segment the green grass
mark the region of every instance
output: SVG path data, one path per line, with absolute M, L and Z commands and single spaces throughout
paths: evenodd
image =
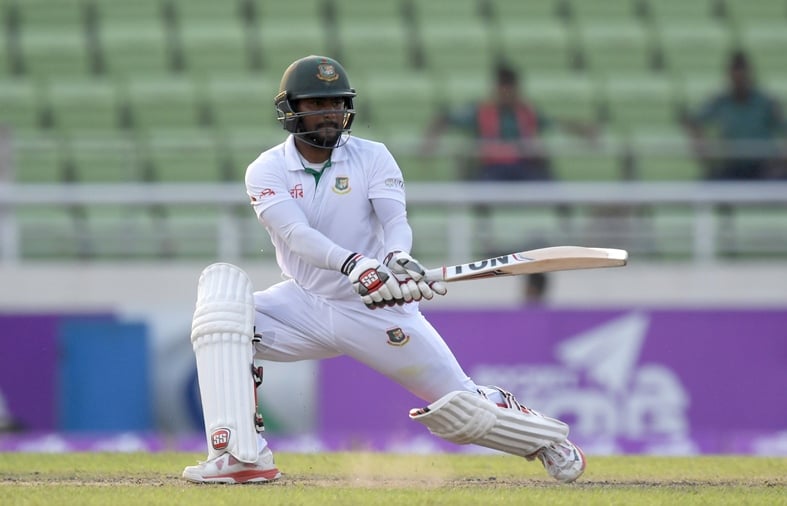
M 463 456 L 455 455 L 414 456 L 364 453 L 277 454 L 277 464 L 283 472 L 283 479 L 270 484 L 237 486 L 188 484 L 179 477 L 183 467 L 194 463 L 201 455 L 177 453 L 143 454 L 24 454 L 0 453 L 0 502 L 5 505 L 71 504 L 119 506 L 129 504 L 235 505 L 256 503 L 266 505 L 430 505 L 559 504 L 582 505 L 674 505 L 717 504 L 787 505 L 787 459 L 728 456 L 675 458 L 659 457 L 591 457 L 586 474 L 575 484 L 563 485 L 549 479 L 539 464 L 504 455 Z

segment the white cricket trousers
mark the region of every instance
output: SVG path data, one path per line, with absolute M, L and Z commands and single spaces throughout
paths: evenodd
M 430 403 L 453 391 L 463 390 L 475 392 L 478 388 L 463 370 L 443 339 L 415 306 L 410 304 L 400 307 L 370 310 L 358 299 L 349 301 L 325 300 L 306 292 L 291 279 L 254 294 L 256 312 L 255 332 L 262 337 L 255 347 L 255 359 L 283 362 L 303 360 L 316 360 L 345 355 L 353 358 L 393 380 L 418 397 Z

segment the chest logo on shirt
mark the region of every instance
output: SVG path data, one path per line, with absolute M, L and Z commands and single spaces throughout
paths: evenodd
M 349 177 L 345 176 L 337 176 L 333 187 L 333 191 L 338 194 L 344 194 L 348 193 L 352 190 L 349 185 Z
M 394 346 L 402 346 L 406 344 L 409 340 L 410 336 L 404 333 L 404 331 L 399 327 L 395 327 L 397 328 L 390 329 L 386 331 L 388 338 L 387 344 Z

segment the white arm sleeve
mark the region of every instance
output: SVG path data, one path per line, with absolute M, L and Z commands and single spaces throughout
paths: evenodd
M 305 216 L 296 203 L 291 200 L 284 200 L 265 209 L 259 217 L 260 221 L 283 239 L 294 253 L 316 267 L 327 269 L 340 270 L 344 262 L 353 252 L 345 249 L 336 244 L 324 235 L 309 225 Z
M 412 230 L 407 220 L 406 206 L 402 201 L 389 198 L 376 198 L 371 201 L 375 212 L 383 226 L 384 238 L 384 250 L 386 254 L 392 251 L 401 251 L 409 253 L 412 247 Z

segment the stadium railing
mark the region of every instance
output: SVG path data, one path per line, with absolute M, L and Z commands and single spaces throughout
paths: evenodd
M 422 256 L 443 261 L 466 261 L 478 254 L 499 252 L 505 248 L 525 249 L 537 239 L 546 243 L 625 247 L 643 256 L 679 254 L 698 262 L 714 261 L 724 255 L 723 241 L 733 238 L 745 254 L 787 258 L 787 182 L 633 182 L 490 183 L 458 182 L 420 182 L 407 185 L 407 194 L 417 247 L 423 248 L 427 243 L 434 249 L 417 251 Z M 20 220 L 22 210 L 56 209 L 64 211 L 81 207 L 100 211 L 101 207 L 137 210 L 167 208 L 200 223 L 199 244 L 207 247 L 207 255 L 232 262 L 247 253 L 243 244 L 248 230 L 260 238 L 265 235 L 248 209 L 241 183 L 193 183 L 39 184 L 0 183 L 0 262 L 11 263 L 23 261 Z M 748 208 L 764 209 L 770 218 L 761 220 L 752 228 L 729 214 L 730 210 L 738 212 Z M 95 231 L 98 240 L 110 244 L 122 239 L 125 231 L 113 224 Z M 672 211 L 684 209 L 682 222 L 676 225 Z M 654 209 L 668 209 L 667 218 L 654 218 Z M 571 209 L 583 209 L 578 219 L 571 216 Z M 170 236 L 163 232 L 165 238 L 178 237 L 176 223 Z M 489 223 L 490 214 L 477 213 L 485 208 L 495 213 Z M 135 259 L 134 251 L 129 249 L 124 259 Z M 253 254 L 259 255 L 260 244 L 253 244 Z M 126 217 L 134 213 L 121 210 L 117 215 Z M 273 250 L 266 244 L 262 249 L 269 255 Z M 427 236 L 436 240 L 424 241 L 418 239 Z M 140 261 L 151 259 L 139 254 Z M 201 231 L 212 228 L 210 235 Z

